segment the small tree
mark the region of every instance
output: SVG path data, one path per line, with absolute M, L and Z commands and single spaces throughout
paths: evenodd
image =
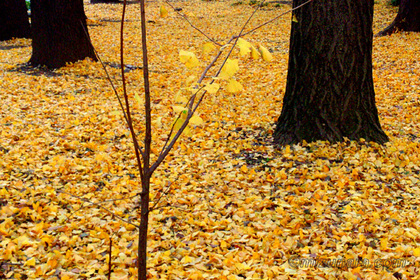
M 294 13 L 292 25 L 287 82 L 282 111 L 277 123 L 274 135 L 275 142 L 281 145 L 293 144 L 305 140 L 309 142 L 320 140 L 326 140 L 332 142 L 343 141 L 345 137 L 356 140 L 363 138 L 367 140 L 382 143 L 387 142 L 388 138 L 382 130 L 379 122 L 375 99 L 372 72 L 372 38 L 373 0 L 349 1 L 326 0 L 324 1 L 314 1 Z M 292 5 L 295 7 L 304 1 L 294 0 Z
M 17 38 L 29 38 L 31 34 L 29 20 L 25 0 L 0 0 L 0 41 L 8 40 L 14 37 Z
M 389 35 L 399 30 L 402 31 L 413 31 L 420 32 L 420 0 L 401 0 L 400 2 L 398 14 L 392 23 L 386 28 L 375 36 L 382 36 Z
M 229 58 L 235 46 L 239 47 L 241 56 L 261 57 L 266 61 L 270 61 L 272 56 L 267 49 L 260 45 L 256 48 L 250 43 L 240 38 L 270 23 L 285 14 L 301 7 L 313 1 L 308 0 L 295 8 L 279 15 L 271 20 L 251 29 L 246 32 L 243 31 L 259 8 L 263 5 L 264 1 L 254 10 L 237 35 L 233 35 L 225 44 L 219 43 L 192 24 L 186 16 L 182 14 L 169 2 L 164 1 L 170 6 L 194 28 L 211 41 L 209 48 L 219 47 L 218 51 L 206 67 L 192 90 L 192 94 L 173 123 L 168 136 L 155 162 L 151 161 L 152 141 L 152 119 L 151 96 L 149 78 L 147 35 L 145 8 L 145 0 L 140 0 L 141 32 L 143 81 L 144 85 L 145 131 L 143 145 L 140 145 L 133 123 L 130 104 L 126 86 L 124 66 L 124 26 L 127 2 L 124 0 L 123 4 L 120 35 L 120 58 L 122 82 L 122 96 L 121 98 L 107 72 L 108 79 L 118 100 L 124 118 L 127 124 L 134 146 L 134 152 L 141 180 L 140 205 L 140 224 L 134 224 L 114 214 L 117 218 L 136 227 L 139 233 L 138 240 L 138 255 L 137 260 L 138 280 L 147 280 L 147 238 L 150 212 L 159 206 L 160 199 L 167 193 L 158 193 L 155 203 L 150 207 L 150 183 L 154 172 L 165 159 L 174 146 L 176 142 L 187 127 L 189 123 L 198 123 L 202 122 L 201 118 L 193 116 L 207 93 L 215 94 L 221 86 L 215 82 L 218 77 L 225 83 L 228 91 L 234 92 L 241 90 L 242 86 L 237 81 L 233 79 L 233 75 L 238 71 L 238 60 Z M 180 51 L 180 59 L 188 67 L 195 67 L 200 63 L 193 52 Z M 227 54 L 216 73 L 210 77 L 206 76 L 208 72 L 222 56 L 227 49 Z M 167 16 L 167 10 L 161 6 L 161 16 Z M 87 202 L 88 200 L 71 194 L 65 193 Z M 102 207 L 98 203 L 90 203 Z M 207 78 L 208 83 L 204 83 Z M 110 261 L 109 268 L 112 266 Z M 109 280 L 111 277 L 109 272 Z
M 33 0 L 31 4 L 32 22 L 33 37 L 32 44 L 32 56 L 29 62 L 33 65 L 44 65 L 50 68 L 58 68 L 63 66 L 70 62 L 74 62 L 88 57 L 94 60 L 98 60 L 89 39 L 85 15 L 82 0 Z

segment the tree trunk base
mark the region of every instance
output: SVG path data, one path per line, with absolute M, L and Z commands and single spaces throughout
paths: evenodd
M 405 31 L 420 32 L 420 0 L 401 0 L 398 13 L 394 21 L 386 28 L 380 32 L 374 36 L 383 36 L 390 35 L 398 31 Z
M 389 140 L 381 128 L 375 103 L 375 96 L 372 73 L 372 35 L 373 1 L 348 1 L 326 0 L 324 1 L 315 1 L 295 11 L 294 16 L 297 20 L 292 22 L 287 82 L 282 111 L 274 133 L 274 142 L 279 145 L 285 145 L 296 144 L 303 141 L 312 142 L 319 140 L 333 142 L 340 142 L 347 138 L 353 140 L 363 139 L 383 144 Z M 294 0 L 293 8 L 301 4 L 306 0 Z

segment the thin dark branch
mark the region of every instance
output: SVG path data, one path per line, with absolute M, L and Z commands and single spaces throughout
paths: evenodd
M 167 4 L 180 16 L 194 29 L 196 30 L 204 36 L 209 40 L 215 44 L 221 47 L 223 45 L 219 43 L 214 39 L 209 36 L 204 32 L 197 27 L 189 20 L 187 16 L 183 14 L 179 11 L 167 0 L 165 0 L 166 5 Z
M 168 135 L 163 147 L 162 148 L 158 157 L 160 156 L 165 149 L 168 143 L 171 138 L 172 132 L 173 134 L 174 127 L 176 123 L 180 118 L 182 113 L 179 113 L 176 119 L 173 123 L 171 127 L 171 131 L 170 129 L 169 135 Z
M 109 255 L 108 253 L 109 258 L 108 269 L 108 280 L 111 280 L 112 264 L 112 238 L 110 235 Z
M 161 194 L 158 198 L 156 202 L 154 203 L 152 207 L 150 207 L 150 211 L 153 211 L 159 203 L 162 198 L 162 197 L 166 196 L 169 192 L 171 188 L 172 183 L 178 180 L 178 179 L 180 175 L 179 173 L 176 178 L 173 181 L 169 182 L 169 183 L 166 189 L 163 193 L 161 191 L 160 195 Z
M 190 110 L 193 106 L 196 95 L 198 91 L 191 97 L 190 101 L 188 115 L 185 121 L 172 140 L 168 146 L 164 150 L 163 148 L 161 152 L 154 164 L 150 168 L 150 173 L 151 175 L 162 162 L 170 151 L 179 137 L 187 126 L 191 118 L 197 109 L 206 94 L 206 90 L 196 104 L 193 110 Z M 246 26 L 254 15 L 264 2 L 264 0 L 254 11 L 247 20 L 241 29 L 241 30 L 233 45 L 216 75 L 216 78 L 220 74 L 221 70 L 232 52 L 235 46 L 238 39 L 241 35 Z M 227 44 L 236 38 L 232 37 Z M 220 57 L 220 51 L 216 56 L 216 57 Z M 214 78 L 210 83 L 210 84 L 214 82 Z M 214 65 L 214 63 L 217 59 L 212 61 Z M 204 74 L 205 77 L 205 73 Z
M 121 27 L 120 34 L 120 58 L 121 70 L 123 90 L 123 94 L 125 101 L 127 116 L 127 121 L 135 148 L 134 147 L 137 162 L 139 169 L 141 179 L 143 179 L 144 175 L 141 158 L 140 157 L 139 151 L 136 147 L 137 139 L 136 134 L 134 130 L 131 116 L 130 107 L 128 96 L 126 88 L 126 83 L 124 69 L 124 25 L 126 6 L 126 0 L 124 2 L 122 13 Z M 145 153 L 142 154 L 144 161 L 147 156 L 147 150 L 146 152 L 147 147 L 145 147 Z
M 256 13 L 262 6 L 264 4 L 265 0 L 263 0 L 254 10 L 252 14 L 249 16 L 247 20 L 242 27 L 238 35 L 231 38 L 227 44 L 228 44 L 234 40 L 235 40 L 225 59 L 217 72 L 215 76 L 216 78 L 220 73 L 227 60 L 230 56 L 237 43 L 238 39 L 243 36 L 243 34 L 242 36 L 244 30 L 250 21 Z
M 114 84 L 105 65 L 96 49 L 93 45 L 91 41 L 87 31 L 83 25 L 82 23 L 82 26 L 91 46 L 92 46 L 93 49 L 100 63 L 106 74 L 107 78 L 108 82 L 109 81 L 115 95 L 116 96 L 125 120 L 128 125 L 129 121 L 124 107 L 122 101 Z M 143 152 L 136 138 L 134 144 L 136 149 L 143 155 Z M 140 175 L 142 176 L 141 172 Z
M 177 118 L 172 125 L 171 128 L 170 132 L 167 137 L 163 147 L 162 147 L 160 152 L 158 158 L 159 159 L 167 146 L 168 143 L 171 139 L 171 137 L 173 133 L 174 127 L 176 123 L 180 118 L 181 117 L 181 113 L 180 113 Z M 204 86 L 202 86 L 192 95 L 187 103 L 190 104 L 192 104 L 196 95 Z M 191 105 L 187 108 L 190 110 Z M 153 173 L 154 169 L 153 168 L 151 172 Z
M 206 76 L 207 73 L 210 69 L 215 63 L 219 58 L 222 53 L 223 53 L 223 49 L 220 49 L 219 51 L 210 63 L 205 69 L 200 77 L 198 81 L 199 84 L 203 81 Z
M 294 11 L 308 4 L 314 0 L 308 0 L 308 1 L 300 5 L 285 12 L 264 23 L 259 25 L 256 27 L 244 33 L 240 36 L 238 37 L 242 37 L 247 35 L 264 26 L 276 20 L 282 16 L 286 14 Z

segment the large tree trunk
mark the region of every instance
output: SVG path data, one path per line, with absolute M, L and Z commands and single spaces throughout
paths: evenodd
M 69 62 L 74 62 L 89 57 L 97 61 L 97 59 L 90 41 L 87 28 L 85 15 L 82 0 L 32 0 L 31 7 L 32 16 L 33 38 L 32 43 L 33 51 L 30 61 L 32 65 L 44 65 L 50 68 L 58 68 L 63 66 Z
M 415 31 L 420 32 L 420 0 L 401 0 L 398 13 L 394 21 L 386 28 L 375 36 L 380 36 L 389 35 L 399 30 L 404 31 Z
M 30 38 L 30 27 L 25 0 L 0 0 L 0 41 L 8 40 L 12 38 Z
M 375 103 L 375 98 L 372 74 L 372 38 L 373 0 L 354 1 L 334 0 L 314 1 L 295 11 L 292 25 L 288 72 L 286 90 L 281 115 L 278 120 L 274 136 L 275 142 L 281 145 L 293 144 L 305 140 L 309 142 L 320 140 L 327 140 L 331 142 L 343 141 L 345 137 L 356 140 L 363 138 L 368 141 L 382 143 L 387 142 L 388 138 L 381 128 Z M 293 0 L 293 7 L 297 6 L 307 0 Z

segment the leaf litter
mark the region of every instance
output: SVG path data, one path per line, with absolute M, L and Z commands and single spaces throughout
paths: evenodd
M 208 95 L 198 111 L 197 125 L 191 125 L 190 135 L 184 135 L 152 179 L 152 204 L 160 201 L 150 220 L 148 258 L 149 276 L 153 279 L 417 279 L 420 256 L 419 188 L 420 184 L 419 134 L 420 96 L 419 33 L 402 33 L 374 39 L 374 76 L 377 105 L 382 126 L 392 141 L 384 146 L 356 141 L 333 144 L 324 142 L 306 143 L 276 150 L 270 138 L 281 109 L 286 79 L 290 17 L 286 16 L 244 38 L 255 46 L 262 46 L 267 62 L 242 57 L 238 49 L 234 51 L 232 59 L 238 59 L 238 68 L 232 81 L 221 81 L 214 93 Z M 140 187 L 131 141 L 114 97 L 99 63 L 86 60 L 52 71 L 41 68 L 30 69 L 24 66 L 31 56 L 30 40 L 17 39 L 0 43 L 1 130 L 0 135 L 0 279 L 107 279 L 109 242 L 112 237 L 112 279 L 134 279 L 136 275 L 137 230 L 134 226 L 116 219 L 99 204 L 135 225 L 139 219 L 137 195 Z M 151 61 L 154 157 L 158 154 L 176 117 L 175 105 L 182 109 L 188 99 L 191 80 L 184 77 L 198 76 L 215 51 L 204 38 L 163 3 L 148 2 L 148 33 Z M 203 31 L 220 42 L 229 38 L 233 29 L 238 31 L 253 8 L 247 5 L 233 5 L 233 1 L 191 1 L 174 3 Z M 121 5 L 91 5 L 85 3 L 92 41 L 104 61 L 109 64 L 108 70 L 120 89 L 118 29 Z M 143 133 L 142 80 L 138 9 L 129 4 L 126 28 L 126 63 L 132 66 L 126 75 L 138 134 Z M 297 257 L 304 259 L 368 259 L 371 265 L 331 267 L 292 267 L 289 260 Z M 392 21 L 396 11 L 384 1 L 376 1 L 374 31 L 379 31 Z M 256 26 L 289 9 L 287 5 L 276 7 L 270 5 L 263 8 L 250 25 Z M 372 266 L 374 260 L 406 259 L 406 266 Z M 189 60 L 196 67 L 188 68 L 178 59 L 180 51 L 186 53 Z

